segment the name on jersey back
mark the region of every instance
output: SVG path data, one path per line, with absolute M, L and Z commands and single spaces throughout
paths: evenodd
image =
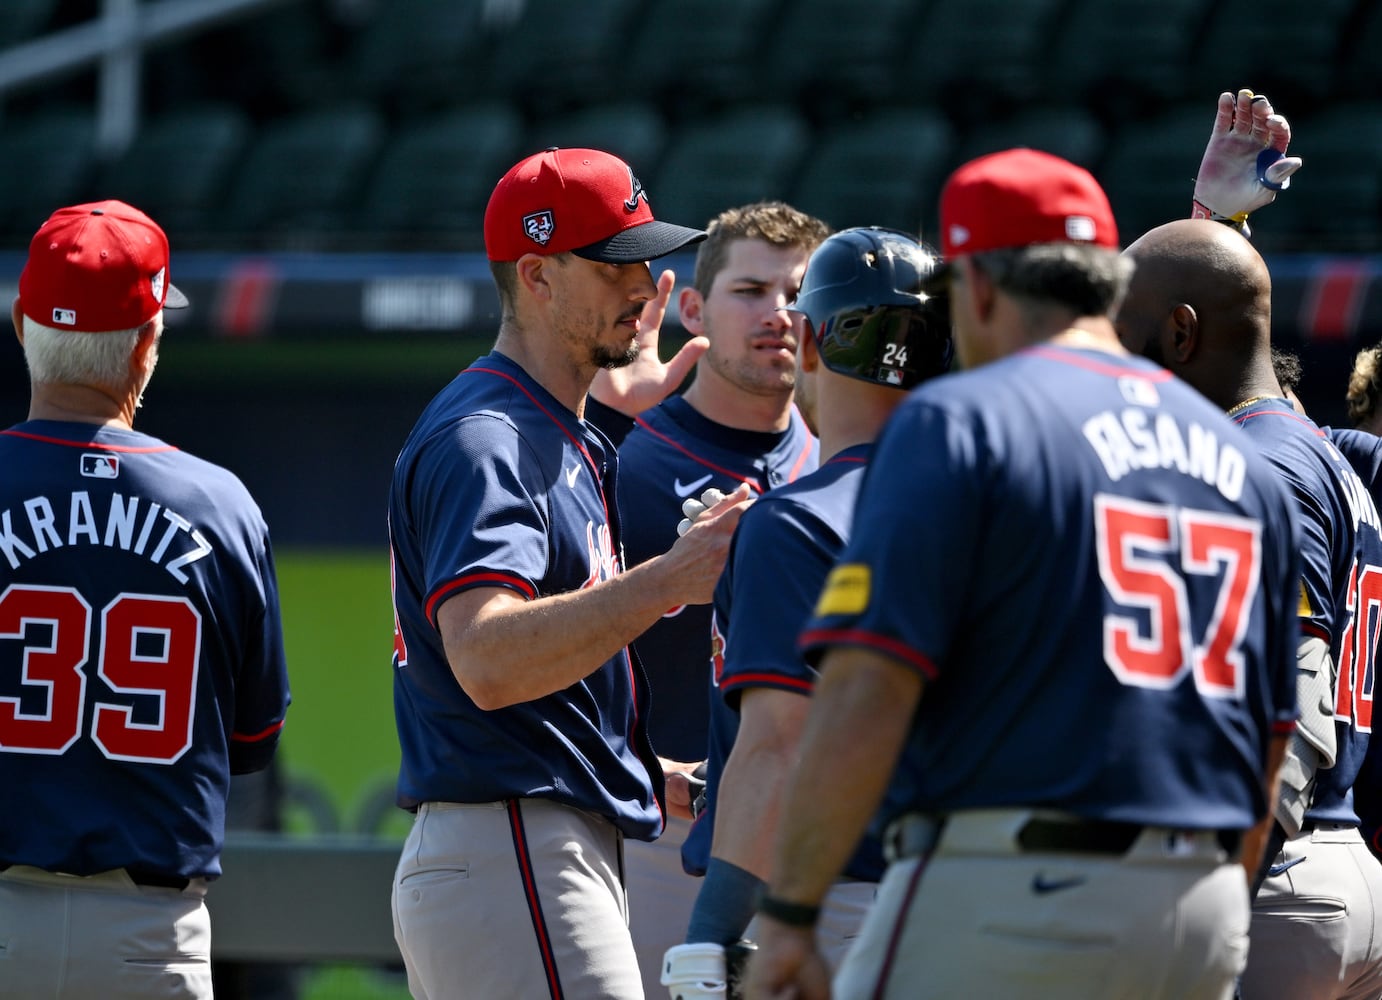
M 159 565 L 182 584 L 189 580 L 184 568 L 211 553 L 213 547 L 189 519 L 156 502 L 139 497 L 125 497 L 118 493 L 111 494 L 109 504 L 93 503 L 87 491 L 74 491 L 66 501 L 55 502 L 44 496 L 33 497 L 0 512 L 0 552 L 11 569 L 43 553 L 69 546 L 90 545 L 127 551 Z
M 1128 407 L 1119 411 L 1105 410 L 1090 418 L 1083 425 L 1084 438 L 1093 448 L 1110 479 L 1116 482 L 1129 473 L 1143 469 L 1170 469 L 1200 480 L 1216 489 L 1230 502 L 1239 501 L 1244 486 L 1246 465 L 1242 452 L 1232 444 L 1220 441 L 1216 433 L 1192 421 L 1183 426 L 1172 414 L 1162 411 L 1153 412 L 1137 407 Z

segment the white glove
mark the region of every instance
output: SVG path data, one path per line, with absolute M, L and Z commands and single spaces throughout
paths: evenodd
M 708 510 L 725 498 L 726 494 L 714 487 L 710 487 L 702 494 L 700 499 L 690 498 L 684 501 L 682 508 L 684 517 L 679 523 L 677 529 L 678 536 L 684 535 L 696 521 Z
M 1197 174 L 1192 217 L 1234 221 L 1246 232 L 1246 220 L 1249 213 L 1272 202 L 1277 192 L 1289 187 L 1290 177 L 1303 165 L 1300 157 L 1285 156 L 1291 137 L 1290 125 L 1283 116 L 1275 114 L 1267 98 L 1241 89 L 1236 95 L 1226 92 L 1220 95 L 1216 119 Z
M 712 943 L 696 943 L 675 946 L 667 950 L 663 959 L 659 982 L 668 988 L 671 1000 L 724 1000 L 727 993 L 727 974 L 724 946 Z

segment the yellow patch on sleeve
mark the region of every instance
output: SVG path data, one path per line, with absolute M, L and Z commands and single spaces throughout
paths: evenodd
M 1303 618 L 1309 618 L 1314 617 L 1315 613 L 1311 605 L 1303 580 L 1300 585 L 1300 596 L 1298 610 L 1298 617 Z
M 827 579 L 814 613 L 819 617 L 841 614 L 858 614 L 865 610 L 869 603 L 871 586 L 871 575 L 869 567 L 863 564 L 842 564 L 833 569 Z

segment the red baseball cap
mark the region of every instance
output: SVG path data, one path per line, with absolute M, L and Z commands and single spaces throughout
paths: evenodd
M 501 178 L 490 197 L 485 214 L 484 233 L 487 256 L 490 261 L 513 261 L 528 253 L 548 255 L 569 251 L 587 259 L 617 264 L 634 263 L 655 259 L 707 238 L 705 232 L 654 220 L 647 195 L 628 163 L 609 153 L 591 149 L 553 147 L 520 161 Z
M 121 201 L 109 200 L 62 208 L 53 213 L 32 238 L 27 261 L 19 280 L 19 299 L 23 314 L 42 325 L 88 332 L 105 332 L 138 328 L 164 308 L 186 308 L 189 300 L 168 281 L 169 245 L 165 232 L 144 213 Z
M 1089 171 L 1055 155 L 1027 148 L 1014 148 L 973 159 L 953 171 L 941 194 L 940 219 L 943 258 L 948 262 L 958 256 L 1043 243 L 1075 242 L 1119 249 L 1118 237 L 1113 213 L 1105 192 Z

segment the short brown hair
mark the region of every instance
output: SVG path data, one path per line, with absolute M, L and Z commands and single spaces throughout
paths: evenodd
M 832 233 L 828 224 L 781 201 L 763 201 L 728 209 L 717 216 L 707 225 L 708 237 L 701 245 L 696 258 L 693 285 L 703 296 L 708 295 L 716 275 L 725 267 L 729 245 L 738 240 L 751 239 L 761 240 L 775 247 L 813 250 Z
M 1379 399 L 1382 395 L 1382 343 L 1361 351 L 1356 355 L 1349 378 L 1346 394 L 1348 414 L 1355 427 L 1374 417 L 1379 409 Z

